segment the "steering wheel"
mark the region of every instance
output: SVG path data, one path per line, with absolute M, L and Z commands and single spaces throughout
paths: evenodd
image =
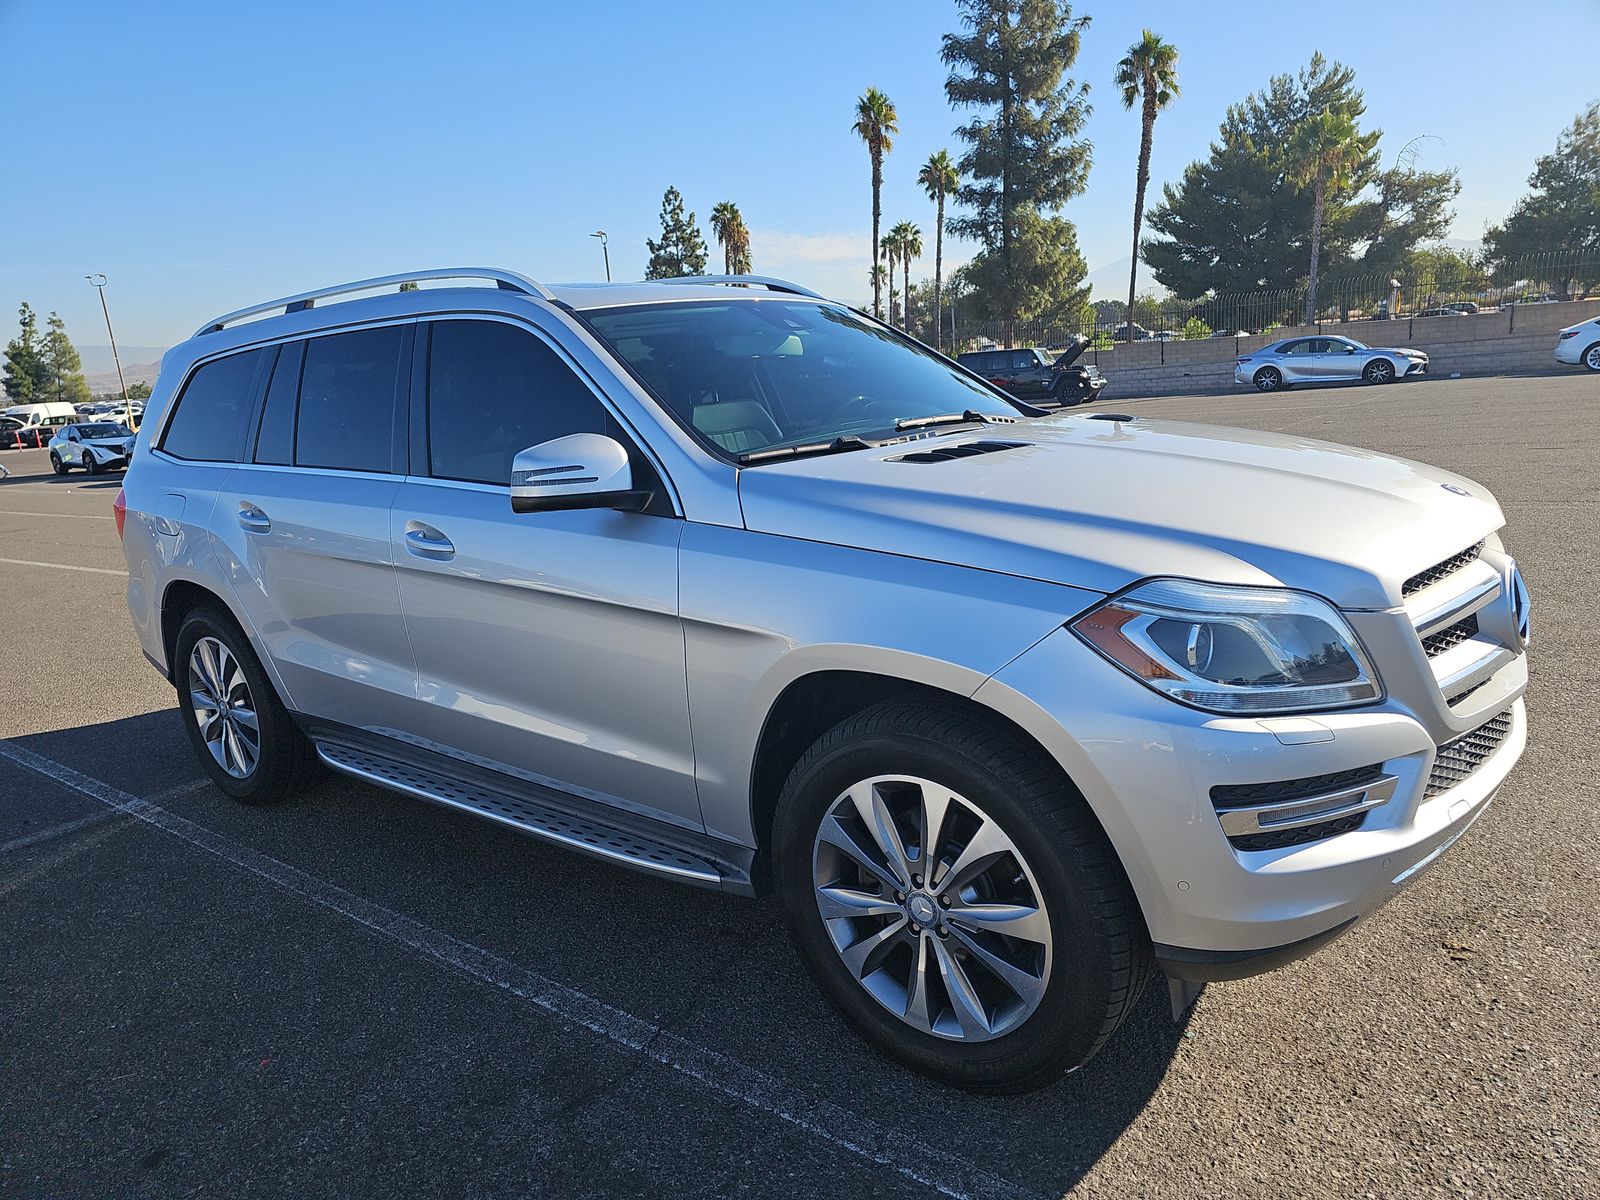
M 881 407 L 888 403 L 876 401 L 870 394 L 860 393 L 843 403 L 826 418 L 825 424 L 831 426 L 849 417 L 856 421 L 860 421 L 869 417 L 874 406 Z

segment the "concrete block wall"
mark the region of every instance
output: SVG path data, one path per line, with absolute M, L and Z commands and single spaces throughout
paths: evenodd
M 1421 349 L 1430 356 L 1430 373 L 1436 376 L 1490 374 L 1555 368 L 1553 353 L 1558 329 L 1600 316 L 1600 299 L 1543 305 L 1519 305 L 1503 311 L 1466 316 L 1402 319 L 1386 322 L 1365 321 L 1274 329 L 1270 334 L 1173 342 L 1140 342 L 1087 353 L 1085 358 L 1095 361 L 1110 381 L 1103 400 L 1173 394 L 1232 391 L 1234 358 L 1284 338 L 1321 333 L 1348 337 L 1368 344 Z

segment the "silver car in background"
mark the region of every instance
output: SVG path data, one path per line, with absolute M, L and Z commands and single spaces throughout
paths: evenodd
M 653 875 L 737 895 L 774 894 L 819 987 L 874 1044 L 915 1070 L 978 1092 L 1034 1089 L 1084 1062 L 1113 1034 L 1158 966 L 1182 1008 L 1202 981 L 1238 978 L 1300 958 L 1351 929 L 1445 852 L 1484 811 L 1524 748 L 1529 602 L 1493 496 L 1471 480 L 1381 454 L 1256 432 L 1035 409 L 881 322 L 791 283 L 751 276 L 548 287 L 511 271 L 448 269 L 369 279 L 216 317 L 166 356 L 115 512 L 128 566 L 127 603 L 144 654 L 169 679 L 197 758 L 220 792 L 246 803 L 291 798 L 319 765 Z M 545 915 L 588 937 L 582 894 Z
M 1297 384 L 1362 381 L 1373 386 L 1427 374 L 1429 355 L 1417 349 L 1375 348 L 1349 338 L 1327 335 L 1289 338 L 1236 358 L 1235 382 L 1266 393 Z

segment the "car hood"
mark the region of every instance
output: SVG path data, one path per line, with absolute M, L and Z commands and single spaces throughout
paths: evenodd
M 741 471 L 739 485 L 746 525 L 752 530 L 1007 573 L 1109 593 L 1146 577 L 1171 575 L 1227 583 L 1289 586 L 1321 594 L 1348 609 L 1376 609 L 1398 605 L 1402 580 L 1485 538 L 1504 523 L 1499 506 L 1487 490 L 1470 480 L 1407 460 L 1304 438 L 1183 423 L 1053 416 L 834 455 L 775 462 Z M 912 455 L 998 441 L 1014 448 L 915 462 Z
M 1392 354 L 1417 358 L 1428 358 L 1426 352 L 1412 348 L 1376 347 L 1368 347 L 1365 353 L 1373 353 Z
M 1052 367 L 1059 369 L 1067 366 L 1077 361 L 1089 344 L 1089 339 L 1080 335 L 1076 335 L 1061 349 L 1052 362 Z

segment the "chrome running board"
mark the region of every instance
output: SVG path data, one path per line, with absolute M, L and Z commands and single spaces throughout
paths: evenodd
M 321 760 L 336 771 L 397 792 L 477 815 L 562 847 L 620 865 L 699 886 L 748 894 L 751 884 L 744 872 L 643 834 L 582 817 L 524 794 L 518 781 L 508 780 L 505 788 L 468 778 L 469 770 L 452 771 L 450 775 L 410 761 L 342 743 L 318 740 L 314 744 Z

